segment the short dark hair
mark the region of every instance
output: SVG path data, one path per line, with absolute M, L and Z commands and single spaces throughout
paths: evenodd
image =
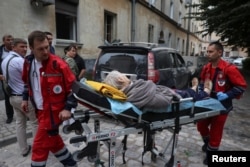
M 50 32 L 47 31 L 43 32 L 47 35 L 49 35 L 53 36 L 54 35 Z
M 73 48 L 77 50 L 77 46 L 75 44 L 72 44 L 68 45 L 68 46 L 64 48 L 64 53 L 67 54 L 65 53 Z
M 7 38 L 12 38 L 14 37 L 10 34 L 6 34 L 2 37 L 2 41 L 6 40 L 4 39 Z
M 25 44 L 27 44 L 27 41 L 25 39 L 19 38 L 14 38 L 12 44 L 14 46 L 15 46 L 20 43 Z
M 210 45 L 208 46 L 215 45 L 215 47 L 217 50 L 221 50 L 223 54 L 224 49 L 222 44 L 218 41 L 215 41 L 208 44 Z
M 31 32 L 28 37 L 28 41 L 30 46 L 33 47 L 34 45 L 34 41 L 36 40 L 41 41 L 45 41 L 43 40 L 47 39 L 47 37 L 45 33 L 41 31 L 37 30 L 32 32 Z

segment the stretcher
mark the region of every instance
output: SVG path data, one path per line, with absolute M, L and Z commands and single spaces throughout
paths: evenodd
M 70 139 L 71 144 L 83 142 L 86 142 L 86 147 L 73 153 L 73 160 L 80 161 L 86 156 L 89 162 L 95 162 L 95 166 L 104 166 L 104 162 L 101 161 L 100 152 L 100 142 L 104 143 L 108 148 L 109 152 L 109 167 L 116 167 L 115 159 L 121 151 L 123 158 L 123 163 L 126 164 L 125 153 L 127 149 L 127 139 L 130 134 L 143 134 L 143 142 L 142 163 L 143 165 L 143 155 L 147 152 L 151 152 L 151 157 L 152 161 L 156 161 L 157 157 L 166 162 L 164 167 L 172 167 L 175 163 L 175 156 L 178 139 L 178 135 L 182 125 L 193 123 L 199 120 L 214 116 L 219 115 L 223 109 L 223 107 L 217 107 L 220 109 L 212 109 L 196 105 L 192 98 L 178 99 L 173 100 L 171 107 L 171 112 L 161 112 L 163 113 L 148 112 L 144 113 L 137 110 L 133 107 L 125 107 L 125 109 L 119 113 L 113 111 L 112 100 L 95 91 L 85 84 L 78 82 L 74 82 L 72 90 L 77 101 L 89 110 L 84 111 L 80 110 L 76 110 L 73 114 L 75 122 L 69 125 L 63 126 L 63 133 L 69 133 L 74 130 L 78 134 Z M 157 144 L 154 140 L 157 131 L 161 131 L 165 129 L 170 130 L 173 134 L 167 145 L 160 153 L 156 147 Z M 101 116 L 121 123 L 125 126 L 119 129 L 101 130 L 101 123 L 99 119 Z M 88 124 L 90 118 L 94 118 L 94 131 L 88 125 Z M 171 153 L 170 158 L 167 159 L 165 155 L 169 147 L 171 147 Z M 119 146 L 117 144 L 117 138 L 122 136 L 123 138 Z M 185 108 L 181 105 L 185 103 L 192 104 Z

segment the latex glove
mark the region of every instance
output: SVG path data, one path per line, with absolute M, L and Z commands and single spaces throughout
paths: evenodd
M 217 99 L 220 101 L 222 101 L 228 98 L 228 95 L 227 94 L 222 92 L 218 92 L 217 95 Z

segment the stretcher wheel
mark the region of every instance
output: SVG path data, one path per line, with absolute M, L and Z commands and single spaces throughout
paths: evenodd
M 166 163 L 164 167 L 173 167 L 173 163 Z
M 94 163 L 92 162 L 96 162 L 97 158 L 97 156 L 95 155 L 91 155 L 93 156 L 88 156 L 87 158 L 89 162 Z
M 104 164 L 104 162 L 103 162 L 99 159 L 98 158 L 95 162 L 95 167 L 105 167 Z
M 78 162 L 82 160 L 83 159 L 79 157 L 79 156 L 81 152 L 80 150 L 76 151 L 72 154 L 73 159 Z
M 64 134 L 68 134 L 72 131 L 68 130 L 68 129 L 70 125 L 66 125 L 64 126 L 63 126 L 62 130 Z
M 157 156 L 152 150 L 151 153 L 151 160 L 154 162 L 156 162 L 157 158 Z M 156 147 L 153 148 L 158 151 L 158 148 Z
M 157 158 L 157 156 L 154 152 L 153 154 L 152 152 L 151 157 L 152 162 L 156 162 Z
M 83 132 L 82 128 L 81 130 L 75 130 L 75 134 L 77 135 L 81 135 Z

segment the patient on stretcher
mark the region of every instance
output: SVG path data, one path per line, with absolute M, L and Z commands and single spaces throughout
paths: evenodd
M 127 101 L 132 103 L 133 104 L 138 108 L 164 108 L 168 107 L 171 103 L 173 98 L 182 98 L 193 97 L 195 101 L 201 100 L 209 97 L 211 91 L 212 85 L 211 81 L 209 80 L 205 81 L 204 85 L 204 89 L 200 91 L 197 91 L 198 83 L 198 79 L 196 78 L 195 77 L 192 81 L 192 88 L 191 88 L 184 90 L 174 90 L 162 85 L 157 85 L 151 81 L 149 80 L 146 81 L 141 79 L 134 81 L 129 80 L 125 75 L 117 71 L 111 71 L 106 77 L 103 82 L 118 89 L 125 93 L 127 97 Z

